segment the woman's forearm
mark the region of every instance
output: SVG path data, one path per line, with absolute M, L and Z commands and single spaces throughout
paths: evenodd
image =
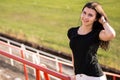
M 99 20 L 99 22 L 103 25 L 104 29 L 104 30 L 101 31 L 100 35 L 100 39 L 106 41 L 112 40 L 116 35 L 115 31 L 105 19 L 103 15 Z
M 103 23 L 104 30 L 106 37 L 107 37 L 111 40 L 112 39 L 116 36 L 115 30 L 110 26 L 108 22 L 104 22 L 106 23 Z

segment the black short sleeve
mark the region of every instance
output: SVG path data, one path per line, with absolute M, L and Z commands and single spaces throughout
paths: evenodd
M 71 38 L 72 34 L 72 29 L 74 28 L 70 28 L 68 31 L 67 35 L 69 39 Z
M 69 39 L 74 38 L 72 37 L 76 36 L 76 30 L 80 27 L 73 27 L 69 29 L 67 35 Z

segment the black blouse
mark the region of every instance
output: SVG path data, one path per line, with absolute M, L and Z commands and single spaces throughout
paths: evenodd
M 97 51 L 99 47 L 100 44 L 99 33 L 101 30 L 93 30 L 87 34 L 83 35 L 79 35 L 77 31 L 78 31 L 79 27 L 72 27 L 74 28 L 70 28 L 68 31 L 68 35 L 67 33 L 69 40 L 70 38 L 70 42 L 69 44 L 73 54 L 74 60 L 75 75 L 76 74 L 86 74 L 86 75 L 98 77 L 103 75 L 102 69 L 101 68 L 99 64 L 98 63 L 97 55 Z

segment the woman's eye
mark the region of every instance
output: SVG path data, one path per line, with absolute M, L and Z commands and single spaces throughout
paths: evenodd
M 84 12 L 83 10 L 83 14 L 86 14 L 85 10 Z
M 88 16 L 92 17 L 94 15 L 90 14 Z

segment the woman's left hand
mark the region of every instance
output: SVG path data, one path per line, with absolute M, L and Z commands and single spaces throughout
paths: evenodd
M 76 79 L 75 75 L 71 75 L 70 78 L 70 80 L 76 80 Z
M 99 21 L 102 25 L 107 22 L 108 21 L 106 21 L 104 16 L 102 16 L 99 20 Z

